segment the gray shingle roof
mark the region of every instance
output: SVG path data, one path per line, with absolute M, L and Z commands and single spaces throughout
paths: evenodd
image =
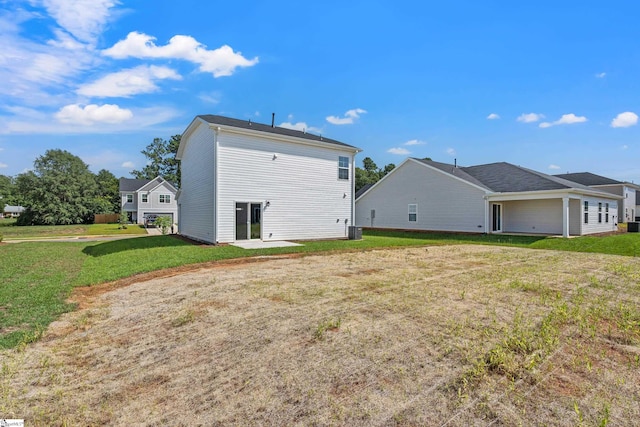
M 576 189 L 594 191 L 594 189 L 579 183 L 567 180 L 560 177 L 546 174 L 504 162 L 495 163 L 466 167 L 458 167 L 448 164 L 424 160 L 418 160 L 421 162 L 437 168 L 443 171 L 494 192 L 518 192 L 541 191 L 568 189 Z
M 622 182 L 612 179 L 591 173 L 587 172 L 583 172 L 579 173 L 575 173 L 559 174 L 553 176 L 562 178 L 582 184 L 587 186 L 604 185 L 609 185 L 622 184 Z
M 423 163 L 438 169 L 449 174 L 456 176 L 464 180 L 486 189 L 491 190 L 487 185 L 466 172 L 463 168 L 457 167 L 454 165 L 428 160 L 413 158 L 416 160 Z
M 131 192 L 136 191 L 151 181 L 146 179 L 138 179 L 120 178 L 119 183 L 119 191 Z
M 355 193 L 355 199 L 357 199 L 358 198 L 374 185 L 375 184 L 370 183 L 365 185 L 361 188 Z
M 327 138 L 319 135 L 311 134 L 307 132 L 274 126 L 253 122 L 249 120 L 242 120 L 216 115 L 200 115 L 196 116 L 209 123 L 240 128 L 245 129 L 252 129 L 258 131 L 300 138 L 332 144 L 338 145 L 355 149 L 357 148 L 339 141 Z

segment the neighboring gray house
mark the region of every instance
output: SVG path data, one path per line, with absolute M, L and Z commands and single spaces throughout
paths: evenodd
M 182 134 L 181 143 L 176 156 L 181 162 L 181 187 L 178 197 L 180 233 L 193 239 L 214 244 L 253 239 L 269 240 L 304 239 L 332 239 L 348 237 L 348 227 L 354 224 L 354 157 L 359 149 L 341 142 L 305 132 L 213 115 L 202 115 L 196 117 Z
M 640 190 L 640 186 L 632 183 L 619 181 L 591 173 L 586 172 L 580 173 L 571 173 L 555 175 L 555 176 L 573 181 L 593 188 L 620 196 L 622 200 L 618 205 L 618 214 L 619 222 L 623 223 L 633 221 L 638 214 L 636 197 Z
M 5 205 L 3 211 L 3 217 L 6 218 L 16 218 L 23 212 L 24 212 L 25 208 L 21 206 L 17 206 Z
M 617 204 L 620 197 L 570 181 L 506 163 L 497 163 L 468 167 L 458 167 L 454 165 L 419 159 L 409 158 L 397 167 L 356 199 L 356 225 L 364 227 L 458 232 L 543 234 L 568 236 L 617 231 Z
M 152 180 L 120 178 L 119 187 L 121 198 L 121 211 L 126 213 L 130 222 L 140 224 L 144 224 L 146 219 L 151 215 L 160 216 L 167 216 L 171 218 L 173 223 L 177 223 L 179 219 L 176 198 L 177 189 L 167 181 L 161 177 L 157 177 Z

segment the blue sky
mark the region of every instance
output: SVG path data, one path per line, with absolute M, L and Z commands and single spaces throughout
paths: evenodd
M 293 2 L 236 1 L 232 2 L 89 0 L 0 0 L 0 174 L 15 175 L 32 167 L 34 159 L 50 148 L 61 148 L 81 157 L 94 172 L 105 167 L 119 177 L 144 166 L 145 158 L 139 152 L 156 137 L 166 138 L 182 132 L 197 114 L 218 114 L 270 124 L 272 111 L 277 125 L 301 128 L 360 147 L 358 166 L 366 155 L 381 166 L 413 156 L 466 165 L 505 161 L 548 173 L 589 171 L 622 180 L 640 182 L 640 24 L 640 2 L 565 1 L 511 2 L 484 1 L 430 2 L 353 1 Z

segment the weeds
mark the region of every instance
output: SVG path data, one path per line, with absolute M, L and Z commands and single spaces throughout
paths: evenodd
M 314 339 L 318 341 L 323 340 L 327 331 L 337 331 L 340 327 L 342 322 L 341 317 L 333 320 L 326 320 L 320 323 L 316 328 L 314 332 Z
M 172 320 L 171 325 L 174 327 L 180 327 L 192 322 L 195 320 L 195 313 L 193 310 L 189 309 L 179 315 L 179 316 Z

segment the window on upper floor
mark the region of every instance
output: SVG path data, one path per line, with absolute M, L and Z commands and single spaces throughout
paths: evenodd
M 126 197 L 126 203 L 133 203 L 133 194 L 127 194 Z
M 349 158 L 344 156 L 339 156 L 338 174 L 338 178 L 348 180 L 349 178 Z
M 147 203 L 148 201 L 148 194 L 142 194 L 141 196 L 141 200 L 143 203 Z
M 160 195 L 159 196 L 159 202 L 162 203 L 170 203 L 170 199 L 171 199 L 170 195 L 166 194 L 162 194 Z

